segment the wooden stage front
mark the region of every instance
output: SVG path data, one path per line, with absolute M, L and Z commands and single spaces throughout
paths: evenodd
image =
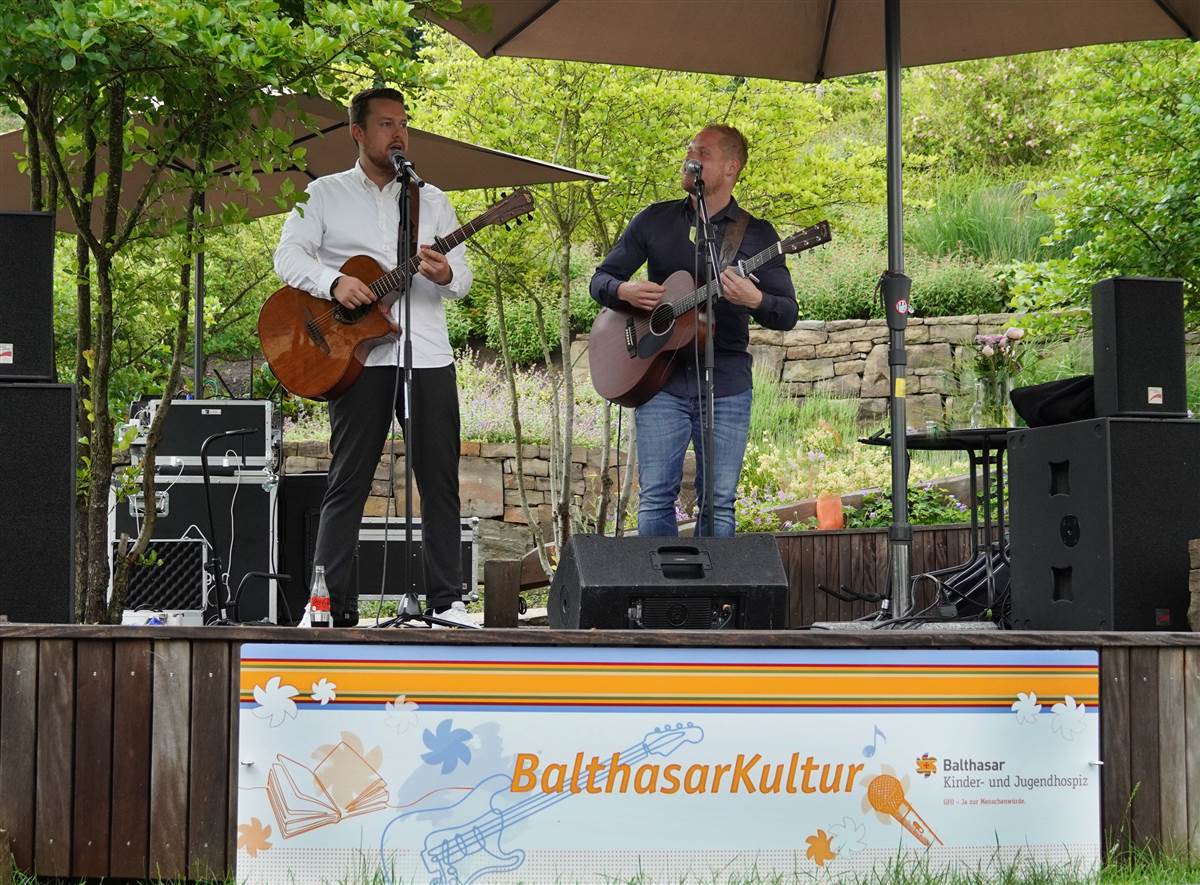
M 1100 654 L 1103 827 L 1109 849 L 1136 843 L 1200 858 L 1200 633 L 901 632 L 837 633 L 810 631 L 738 632 L 555 631 L 537 628 L 432 632 L 418 629 L 305 631 L 283 628 L 202 628 L 0 625 L 0 822 L 19 868 L 47 877 L 222 877 L 232 874 L 235 862 L 239 656 L 243 642 L 432 643 L 481 645 L 806 648 L 1095 649 Z

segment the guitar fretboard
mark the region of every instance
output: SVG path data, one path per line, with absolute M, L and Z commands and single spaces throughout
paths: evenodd
M 679 316 L 695 308 L 700 304 L 706 302 L 710 294 L 716 296 L 720 293 L 716 280 L 712 280 L 704 286 L 696 289 L 677 301 L 671 303 L 673 308 L 674 315 Z M 761 252 L 739 264 L 735 263 L 728 266 L 737 274 L 744 277 L 779 255 L 783 254 L 781 242 L 776 242 Z
M 401 286 L 407 278 L 416 273 L 420 264 L 419 256 L 414 255 L 405 266 L 396 268 L 369 284 L 371 290 L 379 300 Z M 486 216 L 479 216 L 445 237 L 436 237 L 432 245 L 433 250 L 444 255 L 472 236 L 489 223 L 485 220 Z

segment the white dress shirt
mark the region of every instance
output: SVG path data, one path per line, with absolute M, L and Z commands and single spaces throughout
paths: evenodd
M 385 272 L 397 267 L 400 184 L 391 182 L 381 190 L 356 163 L 352 169 L 316 179 L 307 187 L 308 201 L 295 207 L 284 224 L 280 241 L 274 255 L 274 269 L 284 283 L 329 300 L 342 263 L 354 255 L 366 255 L 377 261 Z M 447 285 L 437 285 L 419 273 L 412 276 L 411 332 L 414 368 L 436 368 L 453 362 L 442 300 L 462 298 L 469 289 L 473 278 L 465 256 L 465 244 L 460 244 L 446 255 L 454 276 Z M 431 245 L 435 237 L 448 235 L 459 227 L 457 217 L 444 192 L 426 182 L 420 193 L 418 244 Z M 398 341 L 382 343 L 369 351 L 365 366 L 395 365 L 401 360 L 404 330 Z M 401 323 L 399 298 L 391 307 L 392 320 Z

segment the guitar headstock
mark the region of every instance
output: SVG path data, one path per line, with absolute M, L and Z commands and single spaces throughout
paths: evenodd
M 644 739 L 644 745 L 649 753 L 667 756 L 684 743 L 699 743 L 703 738 L 703 729 L 690 722 L 660 727 L 647 734 Z
M 534 207 L 533 195 L 525 188 L 519 188 L 512 193 L 507 195 L 487 209 L 477 220 L 482 224 L 504 225 L 515 219 L 519 225 L 524 217 L 531 218 Z
M 805 228 L 780 241 L 780 246 L 782 254 L 795 254 L 825 243 L 831 241 L 831 231 L 827 219 L 816 224 Z

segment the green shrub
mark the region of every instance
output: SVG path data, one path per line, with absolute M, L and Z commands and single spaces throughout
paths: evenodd
M 929 525 L 961 523 L 967 520 L 967 508 L 945 489 L 927 484 L 908 488 L 909 522 L 914 525 Z M 865 496 L 861 507 L 848 510 L 846 514 L 846 528 L 858 528 L 889 526 L 893 520 L 891 492 L 881 490 Z
M 1049 214 L 1036 206 L 1034 196 L 1026 193 L 1021 183 L 996 184 L 978 175 L 948 180 L 937 189 L 932 208 L 916 214 L 907 226 L 906 241 L 929 256 L 942 257 L 956 255 L 969 256 L 980 262 L 1006 263 L 1053 257 L 1053 250 L 1041 244 L 1052 232 L 1055 224 Z
M 1003 312 L 1006 307 L 1006 294 L 995 273 L 983 266 L 955 261 L 946 261 L 917 266 L 912 272 L 913 282 L 911 301 L 918 316 L 927 317 Z
M 880 276 L 887 264 L 885 250 L 858 242 L 849 242 L 816 251 L 792 265 L 801 318 L 817 320 L 866 319 L 883 317 L 883 309 L 876 288 Z M 913 281 L 911 299 L 918 316 L 938 316 L 1002 312 L 1005 308 L 1008 294 L 996 268 L 982 265 L 970 259 L 952 258 L 933 259 L 918 257 L 909 263 L 907 272 Z
M 464 303 L 465 299 L 444 301 L 444 309 L 451 347 L 455 350 L 459 350 L 466 346 L 472 331 L 472 319 L 468 310 L 468 306 Z

